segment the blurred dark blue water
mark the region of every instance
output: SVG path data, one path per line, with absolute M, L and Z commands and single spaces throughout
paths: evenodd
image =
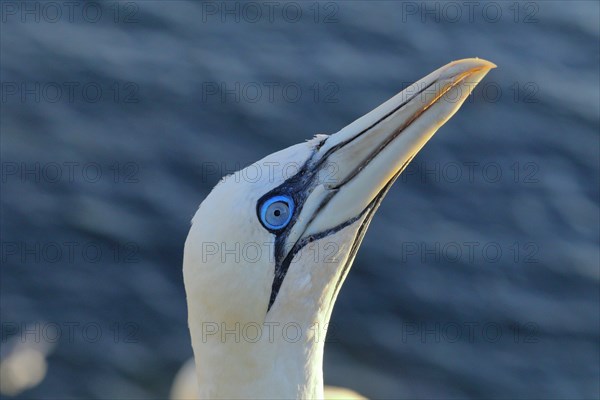
M 48 373 L 40 385 L 21 394 L 19 398 L 165 398 L 176 370 L 191 355 L 181 270 L 183 244 L 196 207 L 222 175 L 320 132 L 333 133 L 419 78 L 454 59 L 478 56 L 498 64 L 474 96 L 426 147 L 388 195 L 373 223 L 335 308 L 325 362 L 326 383 L 351 387 L 375 398 L 599 398 L 599 138 L 599 7 L 597 2 L 474 2 L 471 9 L 461 2 L 249 3 L 223 3 L 146 1 L 75 4 L 72 16 L 64 3 L 54 3 L 59 15 L 45 3 L 2 2 L 1 39 L 2 277 L 1 284 L 2 355 L 22 337 L 48 342 L 60 334 L 48 359 Z

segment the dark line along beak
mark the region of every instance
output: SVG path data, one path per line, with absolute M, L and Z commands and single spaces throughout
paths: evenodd
M 310 168 L 330 172 L 316 174 L 320 181 L 305 200 L 301 212 L 286 239 L 284 253 L 288 254 L 300 240 L 332 229 L 356 218 L 382 193 L 433 135 L 460 107 L 475 87 L 495 65 L 482 59 L 472 58 L 452 62 L 423 78 L 378 107 L 328 138 L 312 159 Z

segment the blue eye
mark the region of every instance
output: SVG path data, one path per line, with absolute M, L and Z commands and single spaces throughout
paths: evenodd
M 288 225 L 292 217 L 294 209 L 294 203 L 291 197 L 282 195 L 278 195 L 266 200 L 262 205 L 260 209 L 260 218 L 263 225 L 267 228 L 273 230 L 278 230 L 283 228 Z

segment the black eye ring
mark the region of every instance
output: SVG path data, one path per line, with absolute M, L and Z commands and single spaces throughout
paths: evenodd
M 274 230 L 280 230 L 287 226 L 291 220 L 295 207 L 293 199 L 286 195 L 276 195 L 266 200 L 262 205 L 259 213 L 261 222 L 267 229 Z

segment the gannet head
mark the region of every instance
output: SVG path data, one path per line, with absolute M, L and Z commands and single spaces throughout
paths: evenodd
M 379 204 L 399 174 L 436 131 L 454 114 L 476 85 L 494 65 L 481 59 L 465 59 L 448 64 L 422 79 L 377 108 L 331 136 L 322 135 L 270 155 L 245 169 L 223 179 L 202 203 L 193 219 L 184 254 L 184 278 L 188 301 L 190 330 L 197 362 L 201 387 L 206 395 L 235 397 L 236 393 L 219 387 L 217 372 L 213 374 L 205 370 L 231 356 L 231 364 L 215 367 L 238 385 L 251 385 L 275 365 L 285 372 L 270 388 L 245 388 L 247 396 L 319 396 L 320 377 L 305 371 L 312 362 L 321 373 L 322 341 L 315 329 L 325 329 L 337 295 L 367 228 Z M 286 324 L 294 324 L 294 341 L 290 340 L 290 333 L 280 332 Z M 283 349 L 302 343 L 302 350 L 292 354 Z M 297 363 L 289 363 L 287 358 L 299 357 Z M 244 370 L 233 372 L 241 363 Z

